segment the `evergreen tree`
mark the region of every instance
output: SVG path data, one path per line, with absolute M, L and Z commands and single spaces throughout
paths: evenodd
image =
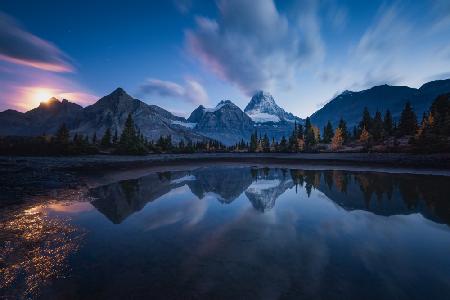
M 371 133 L 375 141 L 379 141 L 382 139 L 383 135 L 383 122 L 381 112 L 377 111 L 373 120 L 372 129 Z
M 287 140 L 286 139 L 284 135 L 283 135 L 279 145 L 279 151 L 282 152 L 287 152 L 288 148 Z
M 311 129 L 312 126 L 310 118 L 311 117 L 307 117 L 305 121 L 305 132 Z
M 270 152 L 270 142 L 268 137 L 267 134 L 264 134 L 263 140 L 262 143 L 263 151 L 266 152 Z
M 383 124 L 384 134 L 387 136 L 392 136 L 393 132 L 393 121 L 392 116 L 390 110 L 387 110 L 384 117 Z
M 350 133 L 348 132 L 347 125 L 344 119 L 341 116 L 338 127 L 339 128 L 341 129 L 341 134 L 343 139 L 343 143 L 347 143 L 349 141 L 350 137 Z
M 371 132 L 372 126 L 372 119 L 370 115 L 370 113 L 367 107 L 365 107 L 363 111 L 362 119 L 359 124 L 359 131 L 362 132 L 364 128 L 365 129 L 369 132 Z
M 417 127 L 417 117 L 411 106 L 410 102 L 408 101 L 405 105 L 405 106 L 401 114 L 400 121 L 398 125 L 398 132 L 399 136 L 409 135 L 413 135 L 416 133 Z
M 307 150 L 311 150 L 311 149 L 316 143 L 316 134 L 314 129 L 312 125 L 309 117 L 307 117 L 305 121 L 305 126 L 304 141 L 305 147 Z
M 97 142 L 97 136 L 95 131 L 94 134 L 92 138 L 92 144 L 94 144 L 94 146 Z
M 330 121 L 329 120 L 324 128 L 323 132 L 323 142 L 326 143 L 330 143 L 334 135 L 334 131 L 332 125 Z
M 303 125 L 299 124 L 297 128 L 297 138 L 300 139 L 304 139 L 304 129 Z
M 135 126 L 131 114 L 129 114 L 125 123 L 124 128 L 121 135 L 118 150 L 118 152 L 122 154 L 143 154 L 147 151 L 144 145 L 140 141 L 139 137 L 137 134 Z
M 58 143 L 60 145 L 68 145 L 69 143 L 69 131 L 64 122 L 58 129 L 56 134 L 55 137 L 56 143 Z
M 258 144 L 258 137 L 256 129 L 255 131 L 251 136 L 250 141 L 249 152 L 255 152 L 257 148 Z
M 445 94 L 437 97 L 433 102 L 430 108 L 430 113 L 433 118 L 433 133 L 437 135 L 450 137 L 450 92 L 449 94 Z
M 111 129 L 112 128 L 108 127 L 105 132 L 102 138 L 101 142 L 101 146 L 105 148 L 107 148 L 111 146 Z

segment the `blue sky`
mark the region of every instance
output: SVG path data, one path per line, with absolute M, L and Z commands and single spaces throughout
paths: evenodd
M 10 107 L 23 111 L 36 106 L 48 95 L 67 98 L 86 106 L 120 86 L 133 96 L 146 102 L 159 105 L 178 114 L 187 116 L 197 105 L 213 106 L 223 99 L 230 99 L 242 108 L 247 104 L 253 92 L 260 89 L 272 93 L 279 105 L 302 118 L 308 116 L 337 94 L 345 90 L 359 90 L 380 84 L 406 85 L 416 87 L 429 80 L 450 78 L 450 0 L 422 1 L 288 1 L 254 0 L 204 1 L 194 0 L 152 1 L 29 1 L 16 0 L 0 2 L 0 102 L 0 111 Z

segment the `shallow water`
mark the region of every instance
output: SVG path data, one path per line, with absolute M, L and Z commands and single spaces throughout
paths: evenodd
M 58 202 L 48 201 L 2 217 L 2 294 L 10 296 L 50 299 L 127 299 L 131 298 L 176 299 L 297 299 L 302 297 L 324 299 L 445 299 L 450 293 L 450 177 L 423 175 L 360 172 L 299 170 L 235 167 L 207 167 L 186 171 L 153 173 L 138 179 L 126 180 L 91 189 L 83 201 Z

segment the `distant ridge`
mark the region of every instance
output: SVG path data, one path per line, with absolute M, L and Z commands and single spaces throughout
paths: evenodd
M 318 126 L 322 129 L 329 120 L 335 128 L 342 116 L 350 129 L 359 123 L 364 106 L 368 108 L 373 116 L 377 110 L 383 113 L 389 109 L 393 115 L 394 119 L 398 119 L 403 108 L 406 102 L 410 101 L 412 106 L 419 118 L 430 106 L 433 100 L 438 96 L 445 93 L 450 92 L 450 79 L 445 80 L 439 80 L 426 83 L 418 89 L 412 88 L 405 86 L 395 86 L 385 85 L 375 86 L 369 89 L 357 92 L 349 91 L 345 91 L 334 98 L 311 116 L 312 123 Z

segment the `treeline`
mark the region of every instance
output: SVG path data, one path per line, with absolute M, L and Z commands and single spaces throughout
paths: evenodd
M 178 143 L 174 143 L 171 136 L 161 136 L 157 141 L 149 140 L 145 137 L 134 123 L 131 114 L 129 114 L 125 123 L 123 130 L 119 136 L 117 129 L 113 134 L 111 128 L 107 128 L 101 138 L 98 138 L 96 134 L 90 137 L 89 136 L 76 133 L 71 137 L 68 127 L 63 123 L 54 136 L 45 135 L 34 137 L 4 137 L 0 138 L 0 155 L 80 155 L 104 153 L 112 154 L 135 155 L 142 155 L 150 153 L 180 153 L 213 152 L 229 150 L 224 145 L 217 141 L 213 140 L 208 140 L 195 142 L 182 140 Z
M 428 112 L 424 113 L 420 124 L 410 102 L 406 102 L 397 124 L 394 120 L 391 113 L 388 109 L 383 115 L 379 110 L 372 116 L 367 108 L 363 110 L 361 119 L 358 125 L 349 130 L 346 121 L 341 118 L 335 130 L 329 120 L 322 131 L 312 124 L 309 116 L 305 121 L 305 126 L 295 123 L 293 130 L 289 137 L 283 136 L 279 142 L 264 135 L 258 135 L 257 131 L 252 133 L 249 144 L 242 140 L 233 147 L 235 151 L 262 152 L 308 152 L 331 151 L 381 151 L 390 152 L 403 151 L 426 152 L 437 152 L 450 151 L 450 93 L 438 97 L 432 104 Z

